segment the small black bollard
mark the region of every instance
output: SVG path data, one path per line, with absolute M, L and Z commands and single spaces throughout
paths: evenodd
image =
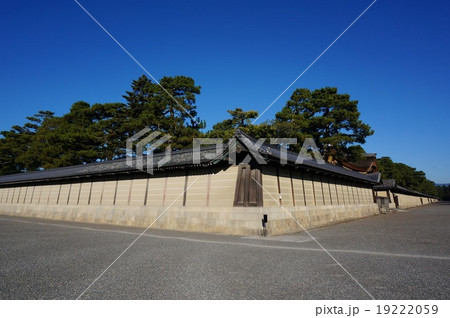
M 266 226 L 267 221 L 268 223 L 268 218 L 267 214 L 265 214 L 263 215 L 262 224 L 263 228 L 267 227 Z
M 263 236 L 267 236 L 267 232 L 266 225 L 268 221 L 268 217 L 267 214 L 264 214 L 263 216 L 262 223 L 263 231 L 262 229 L 262 234 Z

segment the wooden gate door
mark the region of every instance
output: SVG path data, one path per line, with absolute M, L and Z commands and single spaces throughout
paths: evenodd
M 254 168 L 247 164 L 240 164 L 238 170 L 237 180 L 236 185 L 234 202 L 234 206 L 252 206 L 254 207 L 259 206 L 263 206 L 263 196 L 262 181 L 262 177 L 260 169 Z

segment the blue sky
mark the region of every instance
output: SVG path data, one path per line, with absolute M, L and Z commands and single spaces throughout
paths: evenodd
M 99 1 L 80 0 L 81 4 L 158 79 L 164 76 L 184 75 L 192 77 L 203 89 L 197 100 L 199 115 L 210 127 L 227 116 L 226 110 L 238 107 L 263 111 L 373 0 L 243 1 Z M 450 158 L 449 141 L 450 95 L 449 64 L 450 5 L 445 1 L 378 0 L 296 83 L 260 120 L 270 119 L 286 102 L 295 88 L 304 87 L 313 89 L 332 85 L 358 101 L 362 119 L 376 131 L 363 146 L 367 152 L 374 152 L 425 171 L 428 178 L 438 183 L 450 182 L 450 170 L 447 162 Z M 144 73 L 72 0 L 56 1 L 11 1 L 3 3 L 0 14 L 1 66 L 0 78 L 1 106 L 0 130 L 6 130 L 15 124 L 23 124 L 26 118 L 40 110 L 50 110 L 63 115 L 75 101 L 84 100 L 90 103 L 121 102 L 133 79 Z

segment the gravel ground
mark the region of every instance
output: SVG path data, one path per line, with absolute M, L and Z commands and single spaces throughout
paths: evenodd
M 50 221 L 36 219 L 0 216 L 0 299 L 76 299 L 81 295 L 80 299 L 370 299 L 371 295 L 377 299 L 450 299 L 450 203 L 439 203 L 432 205 L 311 230 L 310 233 L 331 255 L 323 251 L 319 245 L 304 232 L 294 235 L 265 238 L 259 237 L 243 237 L 155 230 L 149 230 L 119 258 L 121 254 L 141 233 L 142 229 L 112 226 Z

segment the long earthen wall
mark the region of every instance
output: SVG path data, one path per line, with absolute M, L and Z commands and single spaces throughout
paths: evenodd
M 270 235 L 297 232 L 305 228 L 311 228 L 377 214 L 378 208 L 374 201 L 371 185 L 359 183 L 311 172 L 302 172 L 294 169 L 263 167 L 263 207 L 233 207 L 235 189 L 238 170 L 236 166 L 230 166 L 220 170 L 208 168 L 165 172 L 156 176 L 143 175 L 138 177 L 132 176 L 94 178 L 75 181 L 66 181 L 0 188 L 0 214 L 91 223 L 97 223 L 145 227 L 202 232 L 214 232 L 241 235 L 259 235 L 263 234 L 262 217 L 267 214 L 266 233 Z

